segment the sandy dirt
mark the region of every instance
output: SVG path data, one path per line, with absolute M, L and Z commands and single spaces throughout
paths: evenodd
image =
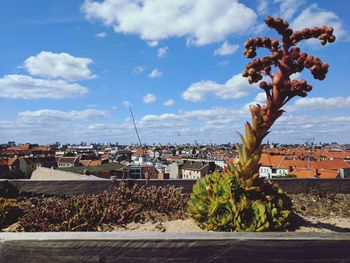
M 319 193 L 321 192 L 310 191 L 309 193 L 296 195 L 290 195 L 292 200 L 295 213 L 292 219 L 291 226 L 287 231 L 304 232 L 350 232 L 350 194 Z M 165 232 L 205 232 L 190 218 L 183 217 L 182 219 L 172 220 L 168 220 L 169 218 L 160 216 L 152 222 L 140 223 L 130 223 L 122 226 L 108 225 L 103 225 L 97 229 L 100 231 L 131 231 L 146 232 L 150 231 Z M 22 227 L 18 223 L 14 223 L 1 231 L 23 231 Z M 31 209 L 29 202 L 22 202 L 23 209 L 27 210 Z
M 295 214 L 292 219 L 292 225 L 288 231 L 303 232 L 350 232 L 350 194 L 319 193 L 321 192 L 310 191 L 309 193 L 296 195 L 290 195 L 293 202 L 293 206 L 295 210 Z M 138 223 L 131 223 L 124 226 L 113 227 L 113 231 L 150 231 L 173 232 L 205 232 L 190 218 L 186 219 L 163 222 L 153 223 L 148 222 L 144 224 Z

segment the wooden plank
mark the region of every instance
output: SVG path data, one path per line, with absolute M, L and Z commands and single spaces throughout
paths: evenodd
M 208 233 L 143 233 L 123 232 L 101 233 L 5 233 L 0 235 L 1 262 L 129 262 L 256 262 L 350 262 L 350 234 L 344 233 Z

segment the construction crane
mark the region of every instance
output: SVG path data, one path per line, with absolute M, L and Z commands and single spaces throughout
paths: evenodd
M 142 149 L 142 144 L 138 131 L 135 120 L 133 112 L 131 108 L 131 106 L 129 106 L 129 108 L 131 115 L 134 127 L 138 140 L 140 146 Z M 142 158 L 145 158 L 145 166 L 146 170 L 145 175 L 146 183 L 147 185 L 149 181 L 148 170 L 147 162 L 145 156 L 144 151 L 142 151 Z
M 131 115 L 134 127 L 138 140 L 140 147 L 142 147 L 141 139 L 140 138 L 137 128 L 133 113 L 130 105 L 129 108 Z

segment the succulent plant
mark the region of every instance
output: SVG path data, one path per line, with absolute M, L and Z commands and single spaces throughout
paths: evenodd
M 269 229 L 270 225 L 268 218 L 269 217 L 268 212 L 268 208 L 266 207 L 266 203 L 260 200 L 255 200 L 253 201 L 244 196 L 239 203 L 238 209 L 234 216 L 234 225 L 236 230 L 239 231 L 249 232 L 256 231 L 261 231 Z
M 259 178 L 259 187 L 246 189 L 241 184 L 237 177 L 227 171 L 223 173 L 216 172 L 207 176 L 196 182 L 187 204 L 187 212 L 198 224 L 203 229 L 215 231 L 257 231 L 278 230 L 286 228 L 289 224 L 292 205 L 291 201 L 276 184 Z
M 194 187 L 188 203 L 188 211 L 201 227 L 210 230 L 248 231 L 262 231 L 282 229 L 288 226 L 292 212 L 291 201 L 276 184 L 272 184 L 259 177 L 260 160 L 262 151 L 262 142 L 272 125 L 284 112 L 283 107 L 287 102 L 296 96 L 305 97 L 313 88 L 304 80 L 290 80 L 291 75 L 301 71 L 305 68 L 309 69 L 315 79 L 323 80 L 327 74 L 329 66 L 318 58 L 302 53 L 296 45 L 302 40 L 318 38 L 322 45 L 335 42 L 335 38 L 332 27 L 312 28 L 294 32 L 286 21 L 269 16 L 264 20 L 268 26 L 275 29 L 282 38 L 282 40 L 266 37 L 249 38 L 244 45 L 246 49 L 244 55 L 251 59 L 257 55 L 256 50 L 260 48 L 266 48 L 272 53 L 260 59 L 255 59 L 247 64 L 242 76 L 247 78 L 250 84 L 259 83 L 259 87 L 265 91 L 267 102 L 263 105 L 251 105 L 250 110 L 252 118 L 252 123 L 246 122 L 244 127 L 246 136 L 238 133 L 242 142 L 242 146 L 238 144 L 236 146 L 238 157 L 223 174 L 214 174 L 198 181 Z M 225 189 L 223 198 L 216 197 L 212 189 Z M 266 82 L 263 75 L 271 79 L 270 83 Z M 277 68 L 273 73 L 272 67 Z
M 198 223 L 201 227 L 207 230 L 222 231 L 230 231 L 233 227 L 233 215 L 237 209 L 235 199 L 237 198 L 232 190 L 239 186 L 236 182 L 234 177 L 217 172 L 209 175 L 200 180 L 195 184 L 187 205 L 187 211 Z M 239 189 L 235 192 L 238 193 Z

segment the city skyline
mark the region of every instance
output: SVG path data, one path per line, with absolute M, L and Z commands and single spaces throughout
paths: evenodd
M 333 26 L 337 41 L 323 49 L 319 41 L 303 43 L 302 48 L 310 54 L 318 57 L 331 66 L 326 79 L 321 82 L 313 79 L 310 73 L 304 71 L 300 76 L 312 84 L 314 89 L 308 97 L 295 99 L 284 109 L 288 112 L 277 121 L 267 139 L 282 143 L 303 143 L 304 137 L 314 137 L 316 141 L 350 143 L 350 96 L 346 76 L 349 71 L 349 19 L 346 13 L 348 4 L 345 0 L 332 3 L 321 1 L 258 0 L 243 1 L 223 0 L 218 3 L 197 0 L 188 2 L 180 1 L 168 5 L 163 1 L 115 1 L 50 1 L 22 2 L 17 0 L 2 2 L 0 32 L 3 37 L 0 47 L 0 106 L 0 141 L 33 142 L 44 144 L 57 142 L 68 143 L 117 141 L 122 144 L 138 143 L 128 107 L 132 107 L 140 134 L 143 143 L 177 143 L 181 135 L 181 143 L 206 142 L 218 143 L 237 142 L 236 130 L 241 131 L 243 122 L 250 119 L 248 104 L 264 101 L 264 95 L 256 86 L 250 85 L 240 74 L 248 61 L 243 55 L 243 43 L 250 37 L 258 35 L 276 36 L 262 22 L 266 15 L 281 16 L 289 21 L 293 29 L 326 25 Z

